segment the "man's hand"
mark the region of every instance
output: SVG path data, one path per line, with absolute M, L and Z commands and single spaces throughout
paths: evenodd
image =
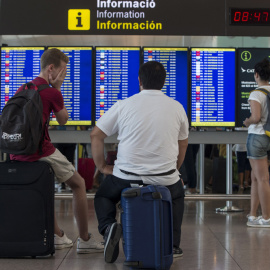
M 182 178 L 179 179 L 181 180 L 183 186 L 184 188 L 184 183 Z
M 101 171 L 100 169 L 101 173 L 103 173 L 105 175 L 112 175 L 113 173 L 113 167 L 115 166 L 111 165 L 107 165 L 107 164 L 103 167 L 102 167 Z
M 62 83 L 63 83 L 66 76 L 67 70 L 67 68 L 64 68 L 63 70 L 62 68 L 55 79 L 53 79 L 51 74 L 49 74 L 49 82 L 52 86 L 53 87 L 59 90 L 60 91 Z

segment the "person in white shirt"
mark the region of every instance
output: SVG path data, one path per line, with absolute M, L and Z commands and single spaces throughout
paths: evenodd
M 251 112 L 251 116 L 244 121 L 244 125 L 248 127 L 247 150 L 247 156 L 250 160 L 250 164 L 252 169 L 251 174 L 252 181 L 251 190 L 251 210 L 248 219 L 247 226 L 256 227 L 270 227 L 270 189 L 268 165 L 268 156 L 270 148 L 270 138 L 266 135 L 263 127 L 266 122 L 268 116 L 267 99 L 268 98 L 262 91 L 254 91 L 250 93 L 249 101 Z M 259 88 L 262 88 L 270 92 L 269 80 L 270 78 L 270 63 L 268 59 L 264 59 L 264 60 L 256 64 L 254 77 Z M 262 216 L 257 217 L 257 210 L 260 203 L 262 211 Z
M 121 225 L 116 222 L 116 204 L 121 200 L 121 191 L 125 188 L 130 187 L 130 183 L 161 185 L 167 186 L 171 193 L 173 205 L 173 233 L 174 257 L 183 255 L 180 245 L 182 219 L 184 210 L 184 189 L 178 171 L 184 159 L 188 141 L 188 121 L 184 108 L 180 103 L 165 95 L 161 90 L 165 82 L 166 72 L 162 64 L 151 60 L 140 67 L 139 74 L 140 93 L 136 94 L 129 98 L 117 102 L 99 119 L 91 134 L 92 153 L 96 166 L 102 173 L 107 175 L 96 194 L 95 199 L 95 209 L 99 225 L 99 231 L 104 237 L 105 243 L 104 254 L 106 262 L 112 263 L 117 259 L 119 252 L 119 242 L 121 234 Z M 118 132 L 119 143 L 117 157 L 114 166 L 107 165 L 104 156 L 104 139 Z

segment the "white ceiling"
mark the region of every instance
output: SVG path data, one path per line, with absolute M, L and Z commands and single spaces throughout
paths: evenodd
M 209 36 L 143 36 L 135 35 L 131 36 L 109 35 L 105 36 L 101 35 L 38 35 L 4 35 L 0 37 L 0 44 L 7 44 L 10 46 L 162 46 L 199 47 L 270 47 L 270 37 L 231 37 Z

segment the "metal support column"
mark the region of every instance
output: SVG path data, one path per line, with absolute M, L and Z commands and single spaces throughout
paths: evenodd
M 204 144 L 200 144 L 199 154 L 200 156 L 200 162 L 199 160 L 200 164 L 200 194 L 204 194 L 204 186 L 205 188 L 204 181 L 204 166 L 205 150 L 205 146 Z
M 232 178 L 233 180 L 232 173 L 232 144 L 227 144 L 226 147 L 226 194 L 228 195 L 232 195 L 233 191 L 232 186 Z M 232 205 L 232 201 L 226 201 L 226 206 L 222 208 L 216 208 L 216 212 L 240 212 L 245 210 L 241 209 L 240 209 Z
M 79 150 L 79 144 L 76 144 L 75 152 L 74 165 L 75 168 L 77 172 L 78 170 L 78 164 Z

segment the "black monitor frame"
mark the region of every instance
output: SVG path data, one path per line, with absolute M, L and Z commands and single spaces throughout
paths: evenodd
M 93 124 L 96 124 L 97 120 L 96 119 L 96 53 L 97 49 L 102 48 L 106 49 L 115 48 L 119 48 L 123 49 L 127 48 L 138 48 L 141 56 L 141 47 L 139 46 L 123 46 L 119 45 L 121 46 L 95 46 L 94 49 L 94 58 L 93 63 L 95 64 L 95 68 L 93 73 L 94 79 L 94 86 L 93 91 L 94 99 L 93 97 L 94 109 L 94 113 L 93 118 L 94 116 Z M 141 59 L 139 56 L 139 65 L 141 65 Z M 139 70 L 138 71 L 139 73 Z
M 191 117 L 190 119 L 191 113 L 191 101 L 190 96 L 191 96 L 190 92 L 191 90 L 191 86 L 190 81 L 191 83 L 190 76 L 190 49 L 189 47 L 173 46 L 143 46 L 141 52 L 141 62 L 143 65 L 144 61 L 144 51 L 146 48 L 157 49 L 187 49 L 186 52 L 187 50 L 187 109 L 186 113 L 189 121 L 189 125 L 191 122 Z
M 240 75 L 238 71 L 240 66 L 239 59 L 239 55 L 242 50 L 249 50 L 253 51 L 258 50 L 256 51 L 264 50 L 268 50 L 269 52 L 269 59 L 270 57 L 270 48 L 264 47 L 260 48 L 256 47 L 257 48 L 245 47 L 239 47 L 238 49 L 237 47 L 236 59 L 237 63 L 236 64 L 236 71 L 237 75 L 236 80 L 236 111 L 237 115 L 236 120 L 236 126 L 238 130 L 244 129 L 243 130 L 247 129 L 248 128 L 243 125 L 243 121 L 246 119 L 241 119 L 240 116 L 239 111 L 240 113 L 240 109 L 239 107 L 241 106 L 239 97 L 240 93 L 238 92 L 240 89 L 239 85 L 240 83 Z M 257 62 L 251 67 L 254 68 L 255 64 L 264 59 L 258 59 L 254 62 Z M 246 116 L 249 117 L 248 115 L 250 115 L 250 110 L 248 110 L 249 114 Z M 253 91 L 256 88 L 252 88 Z M 264 56 L 267 57 L 267 55 Z M 245 71 L 248 72 L 248 70 Z M 255 72 L 251 73 L 254 74 L 254 73 Z M 254 81 L 255 83 L 255 78 Z
M 21 49 L 26 48 L 35 48 L 44 49 L 44 51 L 46 50 L 46 46 L 7 46 L 9 45 L 5 46 L 4 45 L 0 46 L 0 51 L 2 52 L 2 48 L 7 48 L 12 49 L 23 48 Z M 1 79 L 0 82 L 0 101 L 1 99 L 1 93 L 2 95 L 1 88 Z M 2 62 L 2 53 L 0 55 L 0 63 L 3 63 Z M 2 71 L 1 64 L 0 65 L 0 71 L 2 74 Z M 0 116 L 2 112 L 1 113 L 1 108 L 0 111 Z M 28 81 L 24 82 L 27 83 L 27 82 Z
M 189 71 L 190 77 L 190 123 L 191 127 L 198 128 L 234 128 L 236 124 L 236 91 L 236 76 L 237 74 L 236 69 L 237 51 L 236 53 L 237 48 L 235 47 L 209 47 L 197 46 L 195 47 L 190 47 L 190 73 Z M 215 125 L 216 124 L 210 125 L 205 124 L 207 125 L 197 126 L 199 125 L 192 126 L 192 108 L 191 110 L 192 104 L 191 105 L 192 101 L 192 52 L 194 49 L 198 49 L 205 50 L 209 49 L 218 50 L 226 50 L 233 49 L 235 52 L 235 58 L 234 56 L 235 64 L 235 83 L 234 81 L 235 89 L 235 98 L 234 111 L 235 109 L 234 118 L 235 120 L 234 125 L 230 126 L 231 125 L 220 125 L 219 122 L 212 122 L 214 123 L 218 123 Z
M 68 46 L 62 45 L 64 46 L 46 46 L 46 50 L 52 48 L 56 48 L 61 50 L 61 48 L 83 48 L 91 48 L 92 52 L 92 58 L 91 56 L 92 66 L 92 72 L 91 76 L 92 80 L 91 89 L 91 100 L 92 98 L 91 105 L 91 125 L 82 123 L 82 121 L 68 121 L 68 123 L 70 123 L 65 125 L 72 126 L 94 126 L 94 113 L 93 115 L 94 110 L 94 106 L 95 106 L 93 101 L 94 101 L 93 97 L 94 89 L 94 76 L 95 64 L 93 60 L 94 52 L 94 47 L 92 46 Z M 59 126 L 59 124 L 53 123 L 50 120 L 50 125 L 57 126 Z

